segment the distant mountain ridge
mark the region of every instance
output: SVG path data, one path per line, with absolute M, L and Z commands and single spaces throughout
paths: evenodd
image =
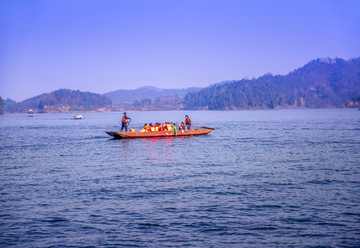
M 144 86 L 134 90 L 130 90 L 122 89 L 103 94 L 108 97 L 112 100 L 113 105 L 121 105 L 125 103 L 133 102 L 138 101 L 145 99 L 155 100 L 156 98 L 169 97 L 178 97 L 182 98 L 189 93 L 193 93 L 202 89 L 202 88 L 193 87 L 189 88 L 181 89 L 160 89 L 156 87 L 148 86 Z
M 243 109 L 263 109 L 286 108 L 322 108 L 343 106 L 353 98 L 360 95 L 360 58 L 354 58 L 346 61 L 342 59 L 320 59 L 314 60 L 302 67 L 293 71 L 286 75 L 275 75 L 267 74 L 256 79 L 248 80 L 245 79 L 222 84 L 216 84 L 194 93 L 190 93 L 185 96 L 185 109 L 199 109 L 220 110 Z

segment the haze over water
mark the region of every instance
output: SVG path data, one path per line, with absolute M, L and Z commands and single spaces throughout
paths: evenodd
M 121 113 L 84 113 L 84 120 L 72 120 L 73 114 L 38 114 L 31 119 L 24 114 L 0 115 L 0 247 L 123 247 L 127 246 L 144 247 L 349 247 L 358 247 L 360 243 L 360 156 L 360 111 L 352 109 L 308 109 L 306 110 L 220 111 L 127 112 L 133 119 L 131 124 L 138 130 L 145 122 L 183 121 L 185 114 L 189 114 L 193 121 L 193 125 L 214 127 L 216 130 L 206 136 L 175 138 L 124 140 L 114 140 L 104 132 L 120 129 Z

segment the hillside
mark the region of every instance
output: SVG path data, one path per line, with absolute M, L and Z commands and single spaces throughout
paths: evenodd
M 247 80 L 233 81 L 229 83 L 214 85 L 194 93 L 190 93 L 185 96 L 185 109 L 207 109 L 211 110 L 224 109 L 263 109 L 286 108 L 321 108 L 342 106 L 349 102 L 354 97 L 360 95 L 360 58 L 345 61 L 342 59 L 320 59 L 314 60 L 302 67 L 286 75 L 278 75 L 274 76 L 270 74 L 265 75 L 257 79 Z
M 31 108 L 37 113 L 45 113 L 68 112 L 76 112 L 99 111 L 111 111 L 111 100 L 105 96 L 99 94 L 88 92 L 77 91 L 66 89 L 60 89 L 50 93 L 46 93 L 30 98 L 18 103 L 14 103 L 6 107 L 6 111 L 12 113 L 22 113 L 26 112 Z

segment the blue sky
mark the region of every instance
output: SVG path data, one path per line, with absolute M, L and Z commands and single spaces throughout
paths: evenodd
M 245 1 L 237 0 L 172 0 L 33 0 L 0 0 L 0 96 L 18 101 L 40 94 L 63 88 L 103 93 L 119 89 L 133 89 L 143 86 L 155 86 L 161 88 L 169 88 L 204 87 L 219 81 L 258 77 L 266 73 L 285 74 L 316 58 L 337 57 L 347 59 L 360 56 L 360 1 L 340 0 L 295 0 L 291 1 L 283 0 L 268 1 L 254 0 Z

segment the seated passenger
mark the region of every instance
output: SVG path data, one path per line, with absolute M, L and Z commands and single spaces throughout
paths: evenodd
M 180 130 L 186 130 L 186 128 L 184 122 L 181 122 L 180 126 Z
M 167 131 L 168 130 L 167 125 L 166 121 L 165 123 L 164 121 L 163 127 L 163 131 Z
M 159 131 L 159 123 L 157 123 L 154 125 L 155 131 Z
M 150 123 L 150 131 L 153 131 L 151 132 L 155 131 L 155 129 L 152 123 Z
M 141 132 L 146 132 L 150 131 L 150 128 L 146 122 L 143 127 L 140 131 Z
M 159 131 L 164 131 L 164 129 L 163 125 L 159 123 Z

